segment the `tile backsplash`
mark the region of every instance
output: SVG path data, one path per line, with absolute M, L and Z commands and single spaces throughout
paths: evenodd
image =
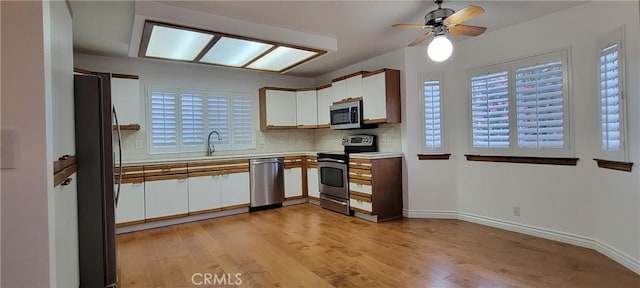
M 266 132 L 256 131 L 256 149 L 246 150 L 216 151 L 214 155 L 259 154 L 277 152 L 316 151 L 331 151 L 342 150 L 341 141 L 342 136 L 357 134 L 372 134 L 378 136 L 378 150 L 382 152 L 402 152 L 400 124 L 384 124 L 374 129 L 352 130 L 342 130 L 320 129 L 270 131 Z M 204 156 L 204 152 L 175 153 L 151 154 L 147 153 L 147 132 L 144 128 L 138 131 L 122 131 L 123 160 L 132 161 L 197 157 Z

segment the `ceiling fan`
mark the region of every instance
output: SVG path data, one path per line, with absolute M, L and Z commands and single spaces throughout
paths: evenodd
M 423 42 L 432 36 L 443 35 L 447 33 L 454 35 L 462 35 L 475 37 L 485 32 L 486 27 L 474 26 L 461 24 L 485 12 L 485 10 L 478 6 L 470 5 L 456 12 L 452 9 L 441 7 L 443 0 L 433 0 L 438 5 L 438 9 L 428 12 L 425 16 L 425 25 L 415 24 L 395 24 L 391 27 L 401 28 L 430 29 L 432 30 L 422 35 L 407 46 L 414 46 Z
M 439 46 L 444 41 L 449 50 L 448 54 L 443 60 L 438 61 L 431 56 L 432 52 L 429 50 L 429 57 L 438 62 L 446 60 L 451 53 L 452 45 L 450 41 L 444 37 L 447 34 L 469 36 L 473 37 L 478 36 L 485 32 L 486 27 L 467 25 L 461 24 L 485 12 L 484 9 L 478 6 L 470 5 L 456 12 L 453 9 L 441 7 L 443 0 L 433 0 L 438 5 L 438 9 L 428 12 L 425 16 L 425 24 L 395 24 L 391 27 L 399 28 L 430 29 L 430 31 L 420 36 L 408 45 L 409 47 L 418 45 L 430 38 L 435 37 L 427 49 L 431 50 L 432 46 L 436 46 L 434 42 L 438 42 Z

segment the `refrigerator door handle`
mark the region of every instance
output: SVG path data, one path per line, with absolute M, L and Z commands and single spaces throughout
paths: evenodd
M 114 118 L 117 132 L 118 150 L 118 164 L 119 168 L 117 185 L 117 189 L 115 195 L 115 205 L 117 208 L 118 204 L 119 197 L 121 186 L 122 180 L 123 174 L 122 176 L 123 171 L 122 158 L 121 133 L 116 110 L 115 105 L 112 105 L 112 111 Z

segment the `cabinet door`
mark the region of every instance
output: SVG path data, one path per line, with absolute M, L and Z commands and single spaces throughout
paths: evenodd
M 300 167 L 296 167 L 298 168 L 293 168 L 285 169 L 284 173 L 285 187 L 285 198 L 295 197 L 298 196 L 302 196 L 302 172 Z
M 145 114 L 140 110 L 142 99 L 140 93 L 139 79 L 111 78 L 111 93 L 112 101 L 117 110 L 119 123 L 122 125 L 131 124 L 139 124 L 143 123 L 141 116 Z
M 221 176 L 203 176 L 201 177 L 192 177 L 188 178 L 188 184 L 189 206 L 188 208 L 189 212 L 194 212 L 206 210 L 216 209 L 221 207 L 221 195 L 220 191 L 221 181 Z
M 144 181 L 139 183 L 125 183 L 121 185 L 116 212 L 116 223 L 122 223 L 143 220 L 145 219 L 145 198 Z
M 346 79 L 345 81 L 346 91 L 346 97 L 349 98 L 354 98 L 363 97 L 363 80 L 362 75 L 358 75 Z
M 316 128 L 318 123 L 317 114 L 317 97 L 316 90 L 309 91 L 297 91 L 296 96 L 297 126 L 301 128 Z
M 332 103 L 334 102 L 338 102 L 342 100 L 347 98 L 346 81 L 347 80 L 341 80 L 332 83 L 333 100 Z
M 385 72 L 363 78 L 363 117 L 365 121 L 369 120 L 386 119 L 387 115 L 386 106 L 386 101 Z
M 145 182 L 145 218 L 148 219 L 173 215 L 184 214 L 188 212 L 188 196 L 187 191 L 188 187 L 186 179 L 169 179 L 171 180 L 148 181 Z
M 296 127 L 297 123 L 296 118 L 296 92 L 292 91 L 270 90 L 266 90 L 266 126 L 275 126 Z
M 330 111 L 329 109 L 333 102 L 333 87 L 326 88 L 317 90 L 317 113 L 318 125 L 329 125 L 330 123 L 329 119 L 330 115 Z
M 318 198 L 320 193 L 319 190 L 318 173 L 318 169 L 316 168 L 307 168 L 307 178 L 308 196 Z
M 249 172 L 244 172 L 240 173 L 226 174 L 221 176 L 221 207 L 227 207 L 241 205 L 247 205 L 250 203 L 249 176 Z

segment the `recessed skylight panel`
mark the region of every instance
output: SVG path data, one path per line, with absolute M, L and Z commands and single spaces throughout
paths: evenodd
M 247 63 L 273 47 L 273 45 L 269 44 L 246 40 L 226 37 L 222 37 L 204 56 L 200 61 L 201 62 L 238 67 L 242 67 Z
M 176 60 L 182 60 L 191 61 L 195 59 L 202 50 L 209 42 L 213 37 L 213 35 L 187 30 L 178 29 L 155 25 L 151 33 L 145 56 L 149 57 L 164 58 Z
M 276 71 L 281 71 L 297 63 L 314 56 L 319 53 L 316 52 L 293 48 L 281 46 L 268 53 L 248 66 L 246 67 L 253 69 Z

